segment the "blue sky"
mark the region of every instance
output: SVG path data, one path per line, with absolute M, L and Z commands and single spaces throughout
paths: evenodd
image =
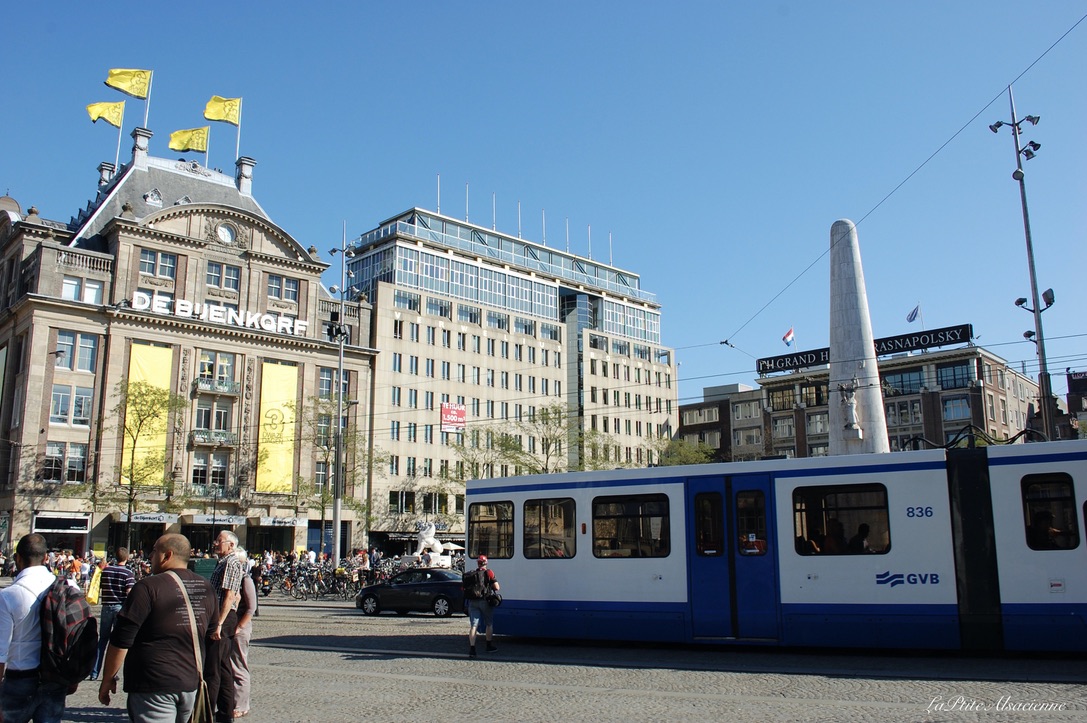
M 875 336 L 916 331 L 904 318 L 920 302 L 926 328 L 972 322 L 979 343 L 1035 375 L 1035 347 L 1021 337 L 1034 321 L 1012 301 L 1030 292 L 1012 138 L 986 126 L 1011 117 L 1005 87 L 1014 80 L 1017 113 L 1043 119 L 1023 137 L 1043 144 L 1025 176 L 1040 289 L 1054 288 L 1058 303 L 1043 316 L 1055 391 L 1064 394 L 1064 368 L 1087 371 L 1087 342 L 1081 290 L 1087 252 L 1087 150 L 1085 146 L 1087 34 L 1086 5 L 1076 2 L 783 2 L 598 2 L 204 3 L 17 4 L 5 9 L 5 71 L 8 101 L 0 166 L 0 188 L 47 217 L 65 221 L 94 195 L 97 163 L 115 158 L 116 131 L 103 123 L 91 125 L 83 106 L 124 97 L 101 84 L 111 66 L 155 70 L 150 112 L 153 155 L 166 156 L 170 131 L 203 125 L 202 108 L 211 94 L 245 98 L 240 152 L 257 160 L 253 193 L 272 218 L 306 246 L 336 247 L 344 222 L 351 237 L 412 206 L 434 209 L 440 173 L 443 213 L 463 218 L 468 183 L 470 220 L 490 227 L 494 193 L 498 230 L 516 235 L 520 201 L 522 236 L 539 242 L 544 211 L 549 245 L 565 249 L 568 218 L 571 250 L 587 256 L 590 225 L 593 257 L 636 272 L 663 305 L 663 343 L 678 349 L 681 402 L 699 400 L 703 386 L 754 381 L 754 358 L 786 353 L 781 336 L 793 326 L 800 350 L 828 343 L 828 230 L 839 217 L 857 221 Z M 234 159 L 234 127 L 213 123 L 209 165 L 230 170 Z M 131 128 L 142 119 L 142 102 L 129 99 L 121 159 L 129 156 Z

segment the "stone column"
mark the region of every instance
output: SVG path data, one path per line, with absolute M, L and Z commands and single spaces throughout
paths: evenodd
M 856 228 L 850 220 L 838 220 L 831 228 L 830 331 L 829 434 L 829 453 L 833 455 L 889 452 L 887 427 L 874 345 Z

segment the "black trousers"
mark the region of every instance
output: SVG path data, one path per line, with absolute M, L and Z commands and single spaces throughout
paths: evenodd
M 224 621 L 219 641 L 207 639 L 204 678 L 207 684 L 209 697 L 216 705 L 216 720 L 225 723 L 232 723 L 235 700 L 235 686 L 232 666 L 230 658 L 233 651 L 237 624 L 237 615 L 235 611 L 231 611 Z

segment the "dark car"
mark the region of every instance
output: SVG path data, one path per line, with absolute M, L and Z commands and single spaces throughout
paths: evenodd
M 436 616 L 445 617 L 464 609 L 461 572 L 442 568 L 412 568 L 399 573 L 385 581 L 364 587 L 356 596 L 356 607 L 368 615 L 377 615 L 384 611 L 393 611 L 403 614 L 409 612 L 433 612 Z

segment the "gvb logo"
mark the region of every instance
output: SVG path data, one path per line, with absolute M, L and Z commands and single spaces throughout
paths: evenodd
M 893 573 L 889 571 L 876 574 L 876 584 L 892 587 L 905 584 L 914 585 L 931 585 L 940 584 L 939 575 L 935 573 Z

